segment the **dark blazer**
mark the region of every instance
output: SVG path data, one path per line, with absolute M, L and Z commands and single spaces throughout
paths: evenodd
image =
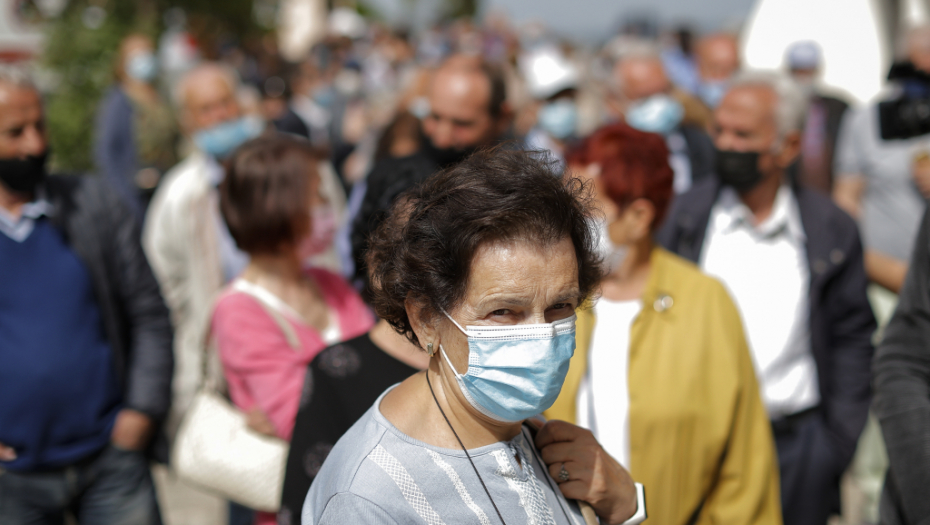
M 688 155 L 691 171 L 692 184 L 696 184 L 713 176 L 715 167 L 715 148 L 712 139 L 705 130 L 697 126 L 691 125 L 684 125 L 679 128 L 687 146 Z
M 806 238 L 806 253 L 810 275 L 809 288 L 811 348 L 817 367 L 821 399 L 820 407 L 825 426 L 835 450 L 834 460 L 837 474 L 841 473 L 851 461 L 858 439 L 866 420 L 870 399 L 870 368 L 873 351 L 871 340 L 876 324 L 866 296 L 867 279 L 864 268 L 863 251 L 855 222 L 828 198 L 813 191 L 793 186 Z M 699 183 L 688 192 L 676 198 L 662 228 L 657 235 L 658 242 L 675 253 L 696 263 L 700 260 L 711 210 L 722 187 L 716 177 Z
M 172 328 L 167 307 L 140 244 L 139 226 L 126 204 L 100 179 L 74 176 L 62 177 L 51 176 L 46 184 L 47 198 L 55 208 L 51 220 L 89 271 L 101 315 L 105 334 L 113 352 L 115 367 L 120 376 L 125 406 L 149 415 L 157 422 L 165 417 L 170 407 L 173 367 Z
M 141 223 L 145 210 L 139 195 L 139 190 L 134 181 L 134 177 L 139 168 L 133 125 L 133 106 L 129 98 L 119 86 L 112 86 L 103 99 L 97 112 L 93 152 L 96 165 L 113 189 L 117 191 L 134 215 L 136 220 Z
M 880 508 L 881 524 L 888 525 L 930 523 L 930 500 L 927 496 L 930 485 L 930 384 L 930 213 L 925 213 L 916 241 L 908 274 L 900 294 L 897 310 L 885 330 L 884 337 L 877 351 L 873 371 L 875 394 L 873 409 L 880 422 L 890 462 Z

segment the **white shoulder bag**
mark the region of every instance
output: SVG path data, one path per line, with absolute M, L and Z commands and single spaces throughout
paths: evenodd
M 223 395 L 208 373 L 209 343 L 205 340 L 201 385 L 180 425 L 171 455 L 172 467 L 180 478 L 229 500 L 259 511 L 275 512 L 279 509 L 289 444 L 283 440 L 259 434 L 247 427 L 246 416 Z M 281 328 L 290 346 L 295 350 L 300 348 L 300 342 L 292 325 L 249 283 L 239 280 L 232 285 L 235 290 L 247 293 L 256 299 Z

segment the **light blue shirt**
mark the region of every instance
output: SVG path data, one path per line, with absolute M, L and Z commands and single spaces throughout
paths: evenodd
M 379 410 L 382 394 L 372 407 L 336 444 L 313 483 L 304 505 L 302 520 L 304 524 L 478 523 L 484 525 L 499 524 L 500 520 L 474 469 L 462 450 L 434 447 L 405 435 L 386 419 Z M 468 452 L 506 524 L 567 525 L 584 525 L 577 503 L 565 499 L 540 458 L 528 430 L 524 430 L 511 440 L 473 449 Z
M 35 220 L 43 216 L 52 216 L 54 212 L 54 207 L 45 197 L 44 191 L 39 190 L 34 200 L 26 204 L 22 207 L 20 217 L 16 218 L 4 208 L 0 207 L 0 233 L 4 234 L 11 239 L 20 243 L 26 240 L 33 231 L 35 224 Z

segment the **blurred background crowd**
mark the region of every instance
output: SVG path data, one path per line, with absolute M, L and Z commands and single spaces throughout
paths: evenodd
M 922 0 L 668 0 L 658 1 L 454 0 L 0 0 L 0 61 L 29 69 L 32 81 L 3 72 L 0 85 L 35 86 L 43 102 L 42 142 L 27 154 L 48 161 L 49 172 L 97 176 L 118 195 L 119 221 L 136 229 L 102 236 L 140 241 L 172 321 L 174 342 L 162 363 L 146 362 L 154 375 L 173 369 L 169 379 L 147 383 L 149 392 L 170 387 L 170 403 L 122 393 L 144 415 L 135 445 L 162 458 L 201 382 L 204 334 L 212 328 L 232 402 L 249 415 L 250 427 L 301 445 L 288 459 L 283 508 L 278 513 L 256 512 L 181 482 L 164 464 L 152 466 L 162 519 L 167 525 L 299 522 L 299 506 L 329 447 L 352 424 L 327 399 L 355 399 L 363 411 L 385 387 L 427 366 L 427 357 L 371 314 L 365 255 L 370 236 L 399 195 L 439 169 L 449 167 L 483 146 L 546 150 L 555 164 L 595 183 L 609 221 L 626 216 L 629 245 L 652 251 L 652 239 L 723 281 L 741 312 L 765 408 L 782 454 L 782 436 L 799 430 L 813 411 L 828 421 L 832 462 L 824 493 L 813 492 L 835 524 L 877 523 L 889 456 L 874 415 L 866 421 L 872 352 L 897 304 L 930 190 L 930 6 Z M 746 150 L 760 124 L 720 106 L 732 89 L 768 85 L 776 96 L 772 136 L 747 149 L 771 155 L 788 184 L 820 195 L 768 203 L 776 224 L 763 223 L 744 240 L 728 237 L 726 199 L 700 193 L 720 176 L 722 159 L 746 174 L 759 170 L 734 154 L 718 159 L 721 150 Z M 647 181 L 611 173 L 669 169 L 666 192 Z M 646 197 L 655 207 L 641 224 L 625 213 L 633 201 Z M 260 142 L 269 130 L 304 137 L 301 143 Z M 811 474 L 782 468 L 782 492 L 788 478 L 802 488 Z M 12 239 L 29 236 L 18 217 L 3 232 Z M 261 203 L 249 199 L 264 183 L 280 189 Z M 102 305 L 102 313 L 130 326 L 143 315 L 115 314 Z M 593 367 L 577 396 L 597 394 Z M 739 251 L 764 237 L 776 251 Z M 8 465 L 11 472 L 43 468 L 42 460 Z M 133 256 L 100 263 L 115 275 Z M 748 192 L 756 181 L 734 178 L 723 182 Z M 148 373 L 129 356 L 129 381 Z M 659 155 L 655 165 L 632 158 L 631 143 L 643 157 Z M 263 351 L 277 344 L 284 349 L 274 364 Z M 655 310 L 673 308 L 670 296 L 658 295 Z M 122 306 L 126 295 L 148 291 L 115 286 Z M 21 211 L 40 228 L 41 208 Z M 309 182 L 295 182 L 294 171 L 315 174 Z M 767 280 L 742 270 L 761 266 Z M 309 226 L 293 218 L 312 210 Z M 788 230 L 784 247 L 770 240 Z M 661 218 L 670 205 L 668 222 L 660 235 Z M 635 133 L 657 134 L 658 144 Z M 859 227 L 846 231 L 847 214 Z M 768 77 L 745 76 L 762 68 Z

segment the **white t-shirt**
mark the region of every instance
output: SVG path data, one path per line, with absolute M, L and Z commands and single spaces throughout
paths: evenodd
M 606 451 L 625 467 L 629 468 L 630 449 L 629 444 L 629 397 L 628 380 L 630 333 L 632 325 L 642 307 L 641 301 L 613 301 L 602 298 L 594 306 L 596 321 L 588 356 L 587 372 L 581 383 L 576 401 L 576 405 L 579 425 L 590 429 Z

